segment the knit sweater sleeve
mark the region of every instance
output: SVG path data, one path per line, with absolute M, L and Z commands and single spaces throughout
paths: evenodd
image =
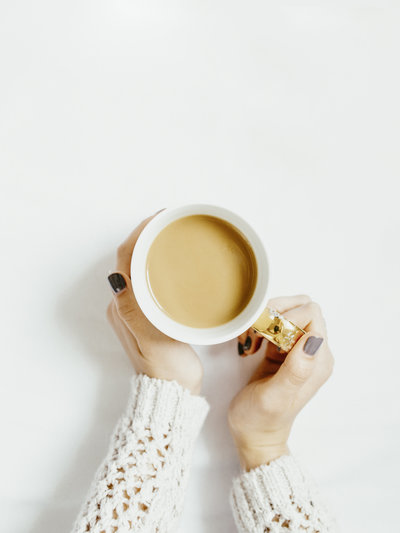
M 295 459 L 290 455 L 285 455 L 268 464 L 262 465 L 242 474 L 234 479 L 230 497 L 230 501 L 238 531 L 242 533 L 287 533 L 296 532 L 317 533 L 331 533 L 337 531 L 336 526 L 320 499 L 316 488 L 310 479 L 306 478 Z
M 185 489 L 188 476 L 193 445 L 209 409 L 207 401 L 202 397 L 193 395 L 176 382 L 156 379 L 141 374 L 132 378 L 132 388 L 125 412 L 118 422 L 112 436 L 107 455 L 98 470 L 73 528 L 73 533 L 110 533 L 141 532 L 168 533 L 175 529 L 182 509 Z

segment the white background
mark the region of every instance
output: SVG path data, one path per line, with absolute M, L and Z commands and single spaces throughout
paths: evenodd
M 237 210 L 254 225 L 265 240 L 271 263 L 270 296 L 308 293 L 322 306 L 336 363 L 333 377 L 297 419 L 290 447 L 317 482 L 345 532 L 360 533 L 392 530 L 398 522 L 399 470 L 399 228 L 399 93 L 400 11 L 394 8 L 352 7 L 274 7 L 266 1 L 49 1 L 2 1 L 0 9 L 0 125 L 2 330 L 1 335 L 1 530 L 8 533 L 68 533 L 92 477 L 107 448 L 109 436 L 126 402 L 132 370 L 104 314 L 111 293 L 105 278 L 114 265 L 116 247 L 142 218 L 172 203 L 209 202 Z M 199 350 L 206 369 L 204 392 L 213 406 L 197 445 L 181 532 L 229 533 L 235 531 L 228 504 L 230 481 L 239 469 L 225 419 L 228 402 L 248 376 L 260 356 L 239 360 L 235 342 Z

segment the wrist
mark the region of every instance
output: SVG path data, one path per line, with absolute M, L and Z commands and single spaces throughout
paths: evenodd
M 242 446 L 237 448 L 241 467 L 246 471 L 248 471 L 264 464 L 268 464 L 272 461 L 284 455 L 288 455 L 290 453 L 287 444 L 283 444 L 267 446 L 258 446 L 246 447 Z
M 203 376 L 186 376 L 179 375 L 175 379 L 182 387 L 190 391 L 192 395 L 200 395 L 202 387 Z
M 287 443 L 289 437 L 291 426 L 290 425 L 268 432 L 248 431 L 245 433 L 242 431 L 236 431 L 231 427 L 231 432 L 238 452 L 240 463 L 242 468 L 248 471 L 261 465 L 266 464 L 282 456 L 290 453 Z

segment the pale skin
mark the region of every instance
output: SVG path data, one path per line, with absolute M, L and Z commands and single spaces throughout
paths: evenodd
M 130 265 L 132 253 L 136 242 L 141 232 L 146 225 L 155 215 L 142 222 L 117 249 L 117 263 L 115 272 L 119 272 L 124 277 L 127 287 L 121 292 L 113 295 L 113 299 L 107 309 L 107 317 L 132 363 L 137 373 L 142 373 L 154 378 L 169 380 L 175 380 L 194 394 L 200 394 L 203 375 L 203 370 L 200 360 L 191 346 L 168 337 L 153 326 L 140 309 L 133 292 L 130 277 Z
M 243 469 L 248 470 L 269 462 L 289 452 L 287 443 L 291 428 L 296 416 L 332 373 L 334 361 L 328 345 L 326 326 L 320 307 L 305 294 L 271 299 L 267 304 L 306 331 L 288 354 L 280 353 L 275 345 L 259 336 L 251 329 L 243 333 L 238 339 L 243 345 L 249 336 L 252 340 L 250 348 L 244 351 L 243 357 L 259 350 L 264 350 L 264 358 L 249 382 L 233 399 L 229 407 L 228 418 L 230 428 Z M 118 248 L 116 271 L 124 277 L 126 288 L 114 295 L 107 309 L 107 317 L 137 372 L 153 378 L 176 381 L 193 394 L 200 394 L 203 376 L 203 369 L 199 358 L 191 346 L 170 338 L 155 328 L 147 319 L 138 305 L 132 290 L 130 275 L 130 261 L 135 244 L 141 232 L 154 215 L 142 222 Z M 302 349 L 309 336 L 321 337 L 325 339 L 314 356 L 307 355 Z
M 326 325 L 319 305 L 306 294 L 269 299 L 267 306 L 278 311 L 286 318 L 306 331 L 288 354 L 281 353 L 273 343 L 269 342 L 263 348 L 262 339 L 251 329 L 239 337 L 239 342 L 244 343 L 248 335 L 252 338 L 251 348 L 244 352 L 244 356 L 253 353 L 259 349 L 264 350 L 264 358 L 246 386 L 234 397 L 230 405 L 228 416 L 231 432 L 238 450 L 241 464 L 246 471 L 289 453 L 287 443 L 293 422 L 300 411 L 330 376 L 333 370 L 334 360 L 328 344 Z M 312 336 L 324 339 L 316 353 L 312 356 L 305 353 L 303 349 L 307 339 Z

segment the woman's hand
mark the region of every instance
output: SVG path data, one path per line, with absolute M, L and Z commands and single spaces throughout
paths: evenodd
M 272 343 L 267 341 L 265 357 L 246 387 L 239 392 L 231 402 L 228 415 L 231 432 L 238 450 L 242 468 L 249 470 L 288 453 L 287 442 L 293 421 L 298 413 L 332 373 L 334 360 L 327 343 L 327 334 L 325 322 L 318 304 L 305 295 L 272 299 L 266 304 L 306 331 L 288 354 L 284 354 Z M 262 339 L 252 329 L 239 337 L 239 353 L 245 355 L 253 353 L 259 349 Z
M 113 299 L 107 309 L 107 317 L 133 364 L 137 373 L 146 374 L 150 377 L 167 380 L 175 380 L 182 386 L 188 389 L 194 394 L 200 394 L 203 372 L 201 363 L 197 355 L 190 346 L 168 337 L 153 326 L 140 309 L 133 292 L 130 276 L 130 265 L 133 249 L 140 234 L 146 225 L 155 215 L 142 222 L 118 248 L 116 271 L 110 275 L 108 279 L 113 290 Z

